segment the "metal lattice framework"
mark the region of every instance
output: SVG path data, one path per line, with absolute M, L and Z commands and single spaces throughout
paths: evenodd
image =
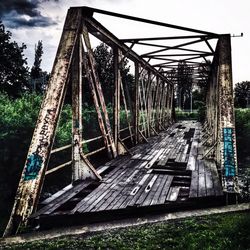
M 127 151 L 124 141 L 129 140 L 134 144 L 138 143 L 166 128 L 174 121 L 174 86 L 178 81 L 179 76 L 173 73 L 173 69 L 177 69 L 179 61 L 184 62 L 194 69 L 204 68 L 203 74 L 192 74 L 196 81 L 201 81 L 207 85 L 207 113 L 205 128 L 208 153 L 214 152 L 215 158 L 222 173 L 223 188 L 225 192 L 237 192 L 237 166 L 232 81 L 230 34 L 223 35 L 140 18 L 110 12 L 86 7 L 69 8 L 47 90 L 45 94 L 18 188 L 10 220 L 6 229 L 5 235 L 16 233 L 21 225 L 26 225 L 28 218 L 36 209 L 45 176 L 63 167 L 72 165 L 72 182 L 88 178 L 97 179 L 102 179 L 86 157 L 105 149 L 111 159 Z M 123 39 L 119 39 L 95 19 L 93 17 L 94 13 L 111 16 L 173 29 L 191 33 L 188 35 Z M 101 85 L 96 68 L 95 58 L 91 46 L 89 33 L 107 44 L 112 48 L 114 56 L 114 74 L 115 78 L 114 103 L 114 125 L 111 125 Z M 83 140 L 82 135 L 82 88 L 83 84 L 89 84 L 98 119 L 101 135 L 88 141 L 103 139 L 104 146 L 84 156 L 82 149 Z M 68 87 L 72 87 L 72 110 L 73 115 L 72 144 L 61 148 L 52 150 L 55 133 L 66 92 Z M 134 64 L 135 86 L 132 97 L 128 93 L 121 78 L 120 66 L 125 58 L 130 59 Z M 72 160 L 53 169 L 47 170 L 50 155 L 72 147 Z M 123 102 L 128 124 L 127 128 L 120 129 L 120 106 Z M 140 55 L 134 51 L 136 46 L 143 46 L 153 50 Z M 206 50 L 191 49 L 190 45 L 202 44 L 206 45 Z M 121 132 L 126 129 L 128 134 L 127 138 L 121 138 Z M 218 41 L 215 50 L 210 43 L 212 39 Z M 168 45 L 169 40 L 175 41 L 175 45 Z M 213 58 L 212 64 L 209 63 L 209 58 Z

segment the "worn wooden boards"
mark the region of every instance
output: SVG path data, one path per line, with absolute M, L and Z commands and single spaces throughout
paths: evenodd
M 103 176 L 102 182 L 84 182 L 68 188 L 56 195 L 54 200 L 49 198 L 47 202 L 43 202 L 44 207 L 32 217 L 44 216 L 63 215 L 75 216 L 81 214 L 98 213 L 102 212 L 123 211 L 132 209 L 149 208 L 156 208 L 160 206 L 168 206 L 179 203 L 184 204 L 198 198 L 218 197 L 223 195 L 215 163 L 214 161 L 202 159 L 202 152 L 200 140 L 201 128 L 201 124 L 193 121 L 184 121 L 173 125 L 166 131 L 162 132 L 157 136 L 149 138 L 149 142 L 145 144 L 141 144 L 131 149 L 132 156 L 130 155 L 120 156 L 107 163 L 97 171 Z

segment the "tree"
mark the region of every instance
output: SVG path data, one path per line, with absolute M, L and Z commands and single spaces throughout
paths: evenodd
M 42 57 L 43 51 L 43 45 L 41 40 L 39 40 L 37 45 L 35 47 L 35 56 L 34 63 L 31 70 L 31 81 L 33 89 L 34 90 L 37 92 L 42 93 L 45 88 L 46 83 L 47 85 L 47 80 L 48 76 L 47 72 L 43 72 L 41 68 Z
M 177 76 L 177 91 L 178 105 L 180 109 L 190 108 L 190 101 L 192 88 L 192 84 L 193 80 L 192 77 L 193 69 L 188 66 L 185 61 L 183 61 L 178 63 L 177 73 L 176 78 Z
M 31 78 L 34 79 L 39 78 L 41 75 L 42 70 L 41 69 L 41 65 L 43 50 L 43 46 L 42 41 L 39 40 L 37 45 L 35 47 L 35 56 L 34 63 L 31 70 Z
M 246 108 L 250 103 L 250 81 L 242 81 L 244 82 L 237 83 L 235 86 L 234 93 L 235 91 L 235 106 L 241 108 Z
M 102 43 L 96 47 L 94 51 L 94 55 L 96 62 L 97 70 L 99 78 L 100 81 L 102 85 L 102 89 L 107 103 L 111 103 L 114 89 L 114 62 L 113 53 L 111 49 L 104 43 Z
M 22 44 L 20 47 L 15 41 L 11 41 L 11 36 L 12 36 L 11 32 L 5 30 L 5 27 L 0 20 L 0 90 L 6 92 L 11 96 L 16 97 L 20 95 L 23 90 L 28 89 L 28 75 L 27 58 L 25 58 L 23 53 L 26 48 L 26 44 Z
M 112 103 L 113 99 L 114 87 L 114 61 L 113 50 L 108 47 L 105 43 L 100 43 L 102 44 L 98 45 L 94 51 L 94 55 L 95 57 L 98 75 L 101 83 L 106 102 L 108 103 Z M 126 59 L 122 61 L 121 69 L 121 73 L 123 84 L 126 92 L 126 90 L 131 93 L 131 89 L 133 85 L 133 76 L 129 73 L 130 69 L 128 65 L 128 60 Z

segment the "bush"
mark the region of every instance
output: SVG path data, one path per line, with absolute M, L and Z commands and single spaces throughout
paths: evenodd
M 250 139 L 250 109 L 236 109 L 235 116 L 236 114 L 236 135 L 238 151 L 238 155 L 241 156 L 250 156 L 250 149 L 249 145 Z
M 181 110 L 177 110 L 175 111 L 176 119 L 179 120 L 194 120 L 198 119 L 198 118 L 197 114 L 198 115 L 197 111 L 190 112 L 186 112 Z
M 0 230 L 1 228 L 1 223 L 6 223 L 7 216 L 16 191 L 19 180 L 25 161 L 36 122 L 42 99 L 42 95 L 32 94 L 25 94 L 21 97 L 17 99 L 13 99 L 7 96 L 8 95 L 0 92 L 0 128 L 1 126 L 0 135 L 0 194 L 1 192 L 0 201 L 0 211 L 1 217 Z M 71 110 L 69 105 L 66 105 L 63 110 L 62 113 L 55 142 L 56 146 L 61 146 L 71 142 Z

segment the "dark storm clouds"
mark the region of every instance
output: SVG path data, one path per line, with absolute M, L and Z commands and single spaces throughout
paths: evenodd
M 56 24 L 56 22 L 49 17 L 43 16 L 39 10 L 40 3 L 48 1 L 50 0 L 2 0 L 0 2 L 0 18 L 4 23 L 7 27 L 11 28 L 30 27 L 45 27 L 50 26 Z M 26 18 L 22 15 L 25 15 L 29 18 Z M 52 1 L 56 1 L 57 2 L 59 0 L 51 0 Z

